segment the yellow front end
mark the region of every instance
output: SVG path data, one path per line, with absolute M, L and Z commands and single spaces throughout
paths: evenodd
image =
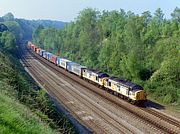
M 140 90 L 136 92 L 135 95 L 135 100 L 138 101 L 142 100 L 146 100 L 146 94 L 144 90 Z

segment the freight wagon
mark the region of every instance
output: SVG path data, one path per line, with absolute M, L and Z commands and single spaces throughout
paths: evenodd
M 40 55 L 40 48 L 36 48 L 35 52 Z
M 45 59 L 45 50 L 41 49 L 40 50 L 40 56 L 44 57 Z
M 68 62 L 67 69 L 67 70 L 81 77 L 82 77 L 83 71 L 87 68 L 84 66 L 82 66 L 74 62 L 70 62 L 69 64 Z
M 56 59 L 56 65 L 59 66 L 60 66 L 60 59 L 62 58 L 58 57 Z
M 51 61 L 53 54 L 48 52 L 45 53 L 45 58 L 50 61 Z
M 67 69 L 67 64 L 72 61 L 62 58 L 60 60 L 60 67 L 65 68 L 63 69 Z
M 56 62 L 57 56 L 53 55 L 52 54 L 51 61 L 52 63 L 56 64 Z
M 132 83 L 116 77 L 109 77 L 109 75 L 100 71 L 95 70 L 86 68 L 85 66 L 82 66 L 79 64 L 63 58 L 57 56 L 52 54 L 52 53 L 47 52 L 44 50 L 37 47 L 33 44 L 30 42 L 28 42 L 28 48 L 37 53 L 42 57 L 43 57 L 53 63 L 65 69 L 70 72 L 79 76 L 86 80 L 87 80 L 91 83 L 95 84 L 107 90 L 112 93 L 117 95 L 124 99 L 126 99 L 132 103 L 132 104 L 136 103 L 137 104 L 143 104 L 146 100 L 146 94 L 142 87 L 140 85 Z
M 30 44 L 32 45 L 30 46 L 33 51 L 35 51 L 35 45 L 34 44 Z

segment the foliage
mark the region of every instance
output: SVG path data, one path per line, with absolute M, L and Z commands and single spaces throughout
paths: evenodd
M 100 12 L 94 9 L 88 8 L 80 12 L 80 14 L 75 21 L 71 23 L 61 30 L 42 28 L 38 28 L 34 33 L 34 43 L 47 50 L 56 54 L 92 68 L 99 69 L 108 73 L 136 82 L 143 84 L 149 95 L 165 103 L 173 103 L 175 102 L 180 103 L 179 95 L 180 83 L 179 85 L 180 75 L 180 50 L 180 23 L 179 19 L 180 13 L 179 8 L 175 8 L 171 19 L 165 19 L 162 10 L 158 7 L 153 16 L 148 10 L 140 15 L 136 15 L 130 11 L 126 12 L 123 10 L 110 12 L 106 11 Z
M 3 24 L 14 34 L 16 38 L 16 42 L 19 43 L 23 41 L 30 40 L 32 39 L 32 35 L 33 31 L 41 25 L 47 28 L 53 28 L 60 29 L 64 28 L 67 23 L 65 22 L 58 21 L 46 20 L 32 20 L 18 19 L 13 17 L 15 16 L 11 13 L 8 13 L 1 17 L 0 18 L 0 28 L 2 28 Z M 1 30 L 0 32 L 2 32 Z
M 0 24 L 0 32 L 7 31 L 8 31 L 7 25 L 6 27 L 4 24 Z
M 19 103 L 12 95 L 8 94 L 7 95 L 7 90 L 11 90 L 12 91 L 11 87 L 6 86 L 8 85 L 8 84 L 0 82 L 1 87 L 0 88 L 0 133 L 17 134 L 31 133 L 38 134 L 50 134 L 57 133 L 57 131 L 52 130 L 48 125 L 47 123 L 42 122 L 40 118 L 36 115 L 27 107 Z
M 74 133 L 74 129 L 71 124 L 64 115 L 58 112 L 51 100 L 47 97 L 43 91 L 39 89 L 39 88 L 33 79 L 28 75 L 20 64 L 16 56 L 16 49 L 15 36 L 10 32 L 5 29 L 0 32 L 0 86 L 1 84 L 0 91 L 0 133 L 53 133 L 52 128 L 60 132 L 65 133 Z M 27 114 L 35 114 L 31 116 Z M 25 107 L 20 102 L 26 105 Z M 4 93 L 8 95 L 9 96 L 5 96 Z M 11 105 L 8 104 L 10 100 Z M 27 108 L 28 105 L 30 109 Z
M 0 39 L 0 46 L 4 48 L 5 50 L 10 52 L 14 52 L 16 47 L 15 42 L 16 41 L 15 37 L 11 32 L 7 31 L 0 33 L 1 34 Z

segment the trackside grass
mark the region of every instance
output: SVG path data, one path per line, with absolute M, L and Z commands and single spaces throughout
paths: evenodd
M 35 114 L 27 107 L 23 105 L 10 94 L 7 90 L 9 90 L 11 87 L 6 84 L 7 83 L 0 82 L 0 124 L 0 134 L 42 134 L 54 134 L 58 132 L 56 131 L 51 129 L 47 123 L 42 122 L 40 118 Z
M 46 95 L 45 91 L 41 90 L 28 74 L 27 74 L 23 68 L 20 64 L 17 58 L 9 53 L 4 51 L 0 48 L 0 134 L 45 134 L 68 133 L 75 133 L 74 128 L 67 118 L 61 113 L 57 111 L 54 105 Z

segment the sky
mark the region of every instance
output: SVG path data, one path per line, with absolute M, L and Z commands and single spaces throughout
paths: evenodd
M 118 10 L 123 9 L 126 11 L 131 11 L 135 13 L 136 14 L 140 14 L 144 12 L 145 11 L 149 11 L 153 14 L 157 8 L 161 8 L 166 18 L 170 18 L 170 15 L 176 7 L 180 7 L 180 0 L 0 0 L 0 16 L 2 16 L 7 13 L 10 12 L 14 14 L 15 18 L 34 19 L 47 19 L 63 21 L 67 22 L 74 21 L 75 19 L 79 14 L 79 12 L 86 8 L 91 7 L 89 8 L 94 8 L 100 11 L 107 10 L 109 11 L 114 10 Z

